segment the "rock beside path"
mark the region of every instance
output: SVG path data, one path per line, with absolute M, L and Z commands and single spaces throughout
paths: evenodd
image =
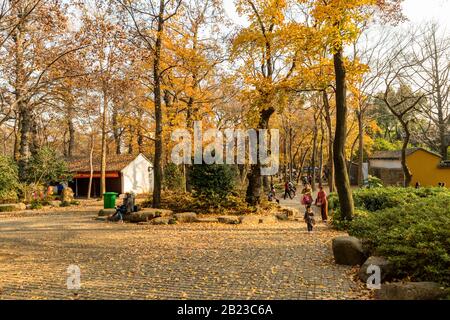
M 332 244 L 333 253 L 334 257 L 336 263 L 340 265 L 347 265 L 351 266 L 362 265 L 366 260 L 366 258 L 361 241 L 354 237 L 344 236 L 333 239 Z
M 239 217 L 237 216 L 220 216 L 222 217 L 218 217 L 218 219 L 219 223 L 228 224 L 236 225 L 241 223 Z
M 366 283 L 371 274 L 366 272 L 371 265 L 379 267 L 381 272 L 380 277 L 381 275 L 381 282 L 392 279 L 392 275 L 393 269 L 392 265 L 386 258 L 382 257 L 378 257 L 372 256 L 367 259 L 361 267 L 358 273 L 359 278 L 365 283 Z
M 376 291 L 375 296 L 377 300 L 434 300 L 445 299 L 449 294 L 448 290 L 445 289 L 437 283 L 431 282 L 410 282 L 408 283 L 396 283 L 384 284 L 381 286 L 381 290 Z
M 172 218 L 166 217 L 159 217 L 154 219 L 149 222 L 152 225 L 164 225 L 175 224 L 176 222 L 176 220 Z
M 192 212 L 188 212 L 184 213 L 177 213 L 172 216 L 179 222 L 182 223 L 188 223 L 197 222 L 198 218 L 197 219 L 197 214 Z

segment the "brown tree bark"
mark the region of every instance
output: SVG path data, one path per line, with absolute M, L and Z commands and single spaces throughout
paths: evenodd
M 90 173 L 88 187 L 87 198 L 89 199 L 91 198 L 92 188 L 93 175 L 94 171 L 93 164 L 94 143 L 94 136 L 92 133 L 91 137 L 90 146 L 90 154 L 89 159 L 90 169 Z
M 24 180 L 26 176 L 27 165 L 31 155 L 31 112 L 28 107 L 26 100 L 25 93 L 26 78 L 24 56 L 25 34 L 25 22 L 22 18 L 23 12 L 22 8 L 18 7 L 16 14 L 19 20 L 12 38 L 15 45 L 14 51 L 15 59 L 15 89 L 14 93 L 19 115 L 20 127 L 19 162 L 18 160 L 19 174 L 19 179 Z
M 409 122 L 407 121 L 400 120 L 401 123 L 405 133 L 405 138 L 404 136 L 401 155 L 401 160 L 402 168 L 404 176 L 404 187 L 406 188 L 410 186 L 412 181 L 412 175 L 407 163 L 407 151 L 411 136 L 410 130 L 409 127 Z
M 113 134 L 115 145 L 115 153 L 118 155 L 122 154 L 121 153 L 121 138 L 120 129 L 118 125 L 118 115 L 117 108 L 118 107 L 114 106 L 112 112 L 112 124 Z
M 103 195 L 106 191 L 106 172 L 107 158 L 106 160 L 107 154 L 107 121 L 108 99 L 108 94 L 106 84 L 103 84 L 103 101 L 102 120 L 102 124 L 101 137 L 102 141 L 101 146 L 101 172 L 100 193 L 100 197 L 103 198 Z
M 358 153 L 359 151 L 358 162 L 358 184 L 360 187 L 363 186 L 364 182 L 363 172 L 364 154 L 364 131 L 363 114 L 362 110 L 361 110 L 357 112 L 358 124 L 358 134 L 359 148 Z
M 347 129 L 347 103 L 346 98 L 347 94 L 346 81 L 346 72 L 343 59 L 343 49 L 339 49 L 334 55 L 334 65 L 336 81 L 336 129 L 333 148 L 334 158 L 336 186 L 340 203 L 342 217 L 347 220 L 352 220 L 354 213 L 354 203 L 348 175 L 346 168 L 346 161 L 345 152 Z
M 19 161 L 20 157 L 20 151 L 19 153 L 20 145 L 20 140 L 21 126 L 20 115 L 18 114 L 16 114 L 14 130 L 14 148 L 13 153 L 14 159 L 17 163 Z
M 329 168 L 328 181 L 330 192 L 334 192 L 335 188 L 335 172 L 334 159 L 333 144 L 334 146 L 333 130 L 331 118 L 331 113 L 329 101 L 327 92 L 324 89 L 322 92 L 323 97 L 323 101 L 325 113 L 325 121 L 327 126 L 328 136 L 328 154 L 329 160 L 328 164 Z
M 68 106 L 67 115 L 67 121 L 69 136 L 68 151 L 67 153 L 68 157 L 72 157 L 74 153 L 75 149 L 75 129 L 73 119 L 73 107 L 71 104 Z
M 318 116 L 314 115 L 314 120 L 313 137 L 312 152 L 311 159 L 312 175 L 311 173 L 312 180 L 311 187 L 313 192 L 316 191 L 316 181 L 317 177 L 316 173 L 317 155 L 317 148 L 318 134 L 317 117 Z
M 153 202 L 153 208 L 160 208 L 161 204 L 162 174 L 163 139 L 162 134 L 163 133 L 162 124 L 161 77 L 161 63 L 162 41 L 162 37 L 164 30 L 164 15 L 166 2 L 164 0 L 160 0 L 159 10 L 159 14 L 157 18 L 157 31 L 153 64 L 154 92 L 155 116 L 155 124 L 156 128 L 155 133 L 154 166 L 154 179 Z
M 249 182 L 246 194 L 246 202 L 252 206 L 256 206 L 260 204 L 261 200 L 262 183 L 261 170 L 261 166 L 259 160 L 258 163 L 250 166 L 250 170 L 247 176 Z M 270 118 L 275 111 L 275 109 L 271 107 L 260 112 L 260 119 L 258 129 L 268 129 L 269 123 Z M 259 145 L 260 147 L 259 134 L 257 137 L 257 143 L 258 155 L 259 153 Z

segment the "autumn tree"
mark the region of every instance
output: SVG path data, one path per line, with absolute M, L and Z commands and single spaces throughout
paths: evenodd
M 347 103 L 347 80 L 346 59 L 344 55 L 345 47 L 355 39 L 360 32 L 358 27 L 358 23 L 364 20 L 368 20 L 378 12 L 382 13 L 385 18 L 394 18 L 400 11 L 401 0 L 381 1 L 383 0 L 351 0 L 347 1 L 331 0 L 320 1 L 311 1 L 312 9 L 312 15 L 320 26 L 328 49 L 333 56 L 335 76 L 336 118 L 336 129 L 334 141 L 334 162 L 336 173 L 336 184 L 342 211 L 343 217 L 348 220 L 352 219 L 354 212 L 354 204 L 347 171 L 345 151 L 346 146 L 347 124 L 347 116 L 348 112 Z
M 285 16 L 287 8 L 287 2 L 280 0 L 263 1 L 257 0 L 241 0 L 236 2 L 238 11 L 242 15 L 249 17 L 250 25 L 240 31 L 233 41 L 232 58 L 237 59 L 243 64 L 239 71 L 241 78 L 247 86 L 245 98 L 250 102 L 248 119 L 250 124 L 254 124 L 256 129 L 268 129 L 271 117 L 282 103 L 287 83 L 294 74 L 296 64 L 297 52 L 288 50 L 292 48 L 288 43 L 293 43 L 292 37 L 296 35 L 300 27 L 295 25 L 288 25 Z M 261 166 L 259 162 L 252 165 L 248 174 L 248 186 L 246 194 L 246 201 L 251 205 L 259 205 L 261 198 L 262 187 Z
M 44 106 L 52 94 L 54 85 L 69 75 L 52 72 L 60 66 L 61 59 L 80 49 L 72 44 L 71 36 L 68 30 L 66 11 L 66 6 L 59 1 L 42 1 L 10 1 L 8 13 L 2 19 L 8 19 L 14 27 L 6 30 L 7 34 L 3 38 L 3 44 L 9 63 L 5 64 L 3 72 L 8 82 L 8 88 L 12 94 L 8 98 L 16 111 L 16 126 L 18 133 L 15 146 L 17 156 L 19 163 L 19 177 L 25 178 L 27 164 L 32 154 L 36 152 L 39 147 L 39 142 L 37 138 L 37 126 L 38 108 Z

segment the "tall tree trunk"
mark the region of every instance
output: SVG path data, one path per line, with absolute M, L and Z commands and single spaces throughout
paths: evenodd
M 410 170 L 407 164 L 407 151 L 410 140 L 411 134 L 409 128 L 409 122 L 401 121 L 401 123 L 405 132 L 405 136 L 403 142 L 402 148 L 401 163 L 404 176 L 404 187 L 406 188 L 410 186 L 412 181 L 412 175 Z
M 310 147 L 309 146 L 303 154 L 301 158 L 301 160 L 299 168 L 299 172 L 297 176 L 297 183 L 299 183 L 302 176 L 306 160 L 307 157 L 310 149 L 312 148 Z
M 342 217 L 348 220 L 352 220 L 354 213 L 354 203 L 348 175 L 346 168 L 346 161 L 345 152 L 347 128 L 346 122 L 347 120 L 347 108 L 346 97 L 347 93 L 346 84 L 346 72 L 343 59 L 343 49 L 339 49 L 334 55 L 334 63 L 336 82 L 336 129 L 333 148 L 334 158 L 336 186 L 340 203 Z
M 289 181 L 293 181 L 293 169 L 294 165 L 292 148 L 293 140 L 293 132 L 292 128 L 289 128 L 289 162 L 290 168 L 289 177 Z
M 358 122 L 358 134 L 359 146 L 358 167 L 358 184 L 360 187 L 363 186 L 364 182 L 363 168 L 364 160 L 364 130 L 363 117 L 363 113 L 361 109 L 360 109 L 357 114 Z
M 19 153 L 20 147 L 20 140 L 21 126 L 21 122 L 20 115 L 18 114 L 16 114 L 14 130 L 15 131 L 14 134 L 15 135 L 14 140 L 14 145 L 13 156 L 15 161 L 18 162 L 20 158 L 20 151 Z
M 332 123 L 330 106 L 328 96 L 328 95 L 325 89 L 322 93 L 323 97 L 323 101 L 325 112 L 325 117 L 328 133 L 328 152 L 329 162 L 328 164 L 329 168 L 328 181 L 330 192 L 334 192 L 335 188 L 335 176 L 334 155 L 333 146 L 334 144 Z
M 107 162 L 106 164 L 107 150 L 107 118 L 108 100 L 108 96 L 106 84 L 103 84 L 103 103 L 102 122 L 101 139 L 102 137 L 101 156 L 101 174 L 100 193 L 100 197 L 103 198 L 103 195 L 106 191 L 106 168 Z
M 162 172 L 163 141 L 162 132 L 163 134 L 162 123 L 161 79 L 161 61 L 162 41 L 162 37 L 164 30 L 164 24 L 165 0 L 160 0 L 159 13 L 157 21 L 157 31 L 155 47 L 153 71 L 154 85 L 155 122 L 156 130 L 155 135 L 154 172 L 153 208 L 160 208 L 161 204 Z
M 15 60 L 15 83 L 14 85 L 15 99 L 19 113 L 20 123 L 20 134 L 19 157 L 18 165 L 19 169 L 19 179 L 25 180 L 27 167 L 31 154 L 30 146 L 31 142 L 31 111 L 29 110 L 25 95 L 26 93 L 25 87 L 26 83 L 26 79 L 24 59 L 25 29 L 25 24 L 22 17 L 23 13 L 21 8 L 18 8 L 17 16 L 19 20 L 14 32 L 13 38 L 15 46 L 14 50 Z
M 137 127 L 137 138 L 138 152 L 140 153 L 144 153 L 144 139 L 142 123 L 143 112 L 140 108 L 138 111 L 138 118 L 139 116 Z
M 75 147 L 75 129 L 73 119 L 74 115 L 73 114 L 74 112 L 72 103 L 68 105 L 67 114 L 67 123 L 69 135 L 68 151 L 67 153 L 68 157 L 72 157 L 74 153 Z
M 133 147 L 134 133 L 134 129 L 132 125 L 130 125 L 129 128 L 129 132 L 128 149 L 128 154 L 133 154 Z
M 118 125 L 118 117 L 117 108 L 115 105 L 112 112 L 112 119 L 113 135 L 116 149 L 115 152 L 118 155 L 122 154 L 121 153 L 121 138 L 120 129 Z
M 288 149 L 288 129 L 285 128 L 284 133 L 285 131 L 283 148 L 284 158 L 284 181 L 288 181 L 289 179 L 289 168 Z
M 90 154 L 89 158 L 90 172 L 88 187 L 87 198 L 89 199 L 91 198 L 92 188 L 93 175 L 94 171 L 93 164 L 94 143 L 94 136 L 92 133 L 91 137 L 90 146 Z
M 194 118 L 193 112 L 194 112 L 193 108 L 194 102 L 194 98 L 190 97 L 187 104 L 187 115 L 186 113 L 187 126 L 188 130 L 192 130 L 193 132 L 194 125 L 193 116 Z M 184 164 L 185 182 L 185 186 L 186 192 L 192 193 L 193 188 L 192 190 L 191 176 L 192 166 L 188 164 Z
M 36 154 L 39 150 L 40 149 L 40 145 L 38 133 L 38 125 L 36 119 L 36 117 L 32 117 L 31 120 L 31 142 L 30 151 L 32 156 Z
M 319 185 L 322 186 L 323 186 L 323 174 L 324 160 L 323 162 L 324 155 L 323 148 L 325 136 L 324 128 L 323 123 L 323 119 L 321 116 L 321 126 L 320 124 L 321 131 L 320 129 L 321 135 L 319 151 Z
M 250 171 L 247 176 L 249 183 L 247 188 L 246 197 L 246 202 L 252 206 L 256 206 L 260 204 L 261 200 L 262 183 L 261 170 L 261 164 L 258 158 L 257 164 L 252 164 L 250 167 Z M 260 112 L 260 120 L 259 124 L 258 129 L 268 129 L 269 122 L 270 118 L 275 111 L 274 107 L 271 107 Z M 259 134 L 257 137 L 257 149 L 259 155 L 260 139 Z
M 312 176 L 311 174 L 312 180 L 311 185 L 312 191 L 316 191 L 316 177 L 317 179 L 316 172 L 317 152 L 318 129 L 317 124 L 317 118 L 315 115 L 314 119 L 315 123 L 314 122 L 313 137 L 312 153 L 311 158 Z

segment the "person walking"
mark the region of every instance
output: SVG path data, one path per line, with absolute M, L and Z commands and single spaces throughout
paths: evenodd
M 328 202 L 327 195 L 322 185 L 320 185 L 318 194 L 315 205 L 319 207 L 321 212 L 322 220 L 325 223 L 327 223 L 328 219 Z
M 302 199 L 301 201 L 302 205 L 305 205 L 305 207 L 311 206 L 313 202 L 312 190 L 310 185 L 308 184 L 306 184 L 303 189 L 302 192 Z
M 287 180 L 284 186 L 285 191 L 284 196 L 284 200 L 286 200 L 289 196 L 289 198 L 291 197 L 290 188 L 290 182 L 288 181 Z
M 307 225 L 308 234 L 313 232 L 314 223 L 315 225 L 314 213 L 310 205 L 306 207 L 306 211 L 304 217 L 305 222 Z
M 278 200 L 276 196 L 276 192 L 273 182 L 271 185 L 269 194 L 268 199 L 269 202 L 273 202 L 274 199 L 279 205 L 280 201 L 279 198 Z

